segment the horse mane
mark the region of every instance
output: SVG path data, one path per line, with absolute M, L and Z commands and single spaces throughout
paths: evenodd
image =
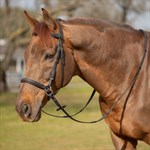
M 124 24 L 120 24 L 104 20 L 97 19 L 91 18 L 85 19 L 87 18 L 74 18 L 76 19 L 71 19 L 66 21 L 64 20 L 58 20 L 65 24 L 72 25 L 80 25 L 91 26 L 95 28 L 97 30 L 101 32 L 102 32 L 107 28 L 115 28 L 129 30 L 131 31 L 135 30 L 135 29 L 128 25 Z M 33 34 L 35 32 L 41 39 L 41 40 L 44 44 L 46 46 L 53 45 L 53 43 L 51 39 L 50 33 L 52 32 L 51 30 L 45 22 L 42 21 L 38 23 L 33 30 Z
M 74 18 L 76 19 L 71 19 L 66 21 L 62 20 L 65 24 L 80 25 L 87 25 L 92 26 L 101 32 L 103 32 L 105 28 L 120 28 L 130 30 L 135 30 L 134 28 L 130 26 L 125 24 L 121 24 L 113 22 L 100 19 L 90 18 Z
M 101 32 L 103 32 L 105 28 L 119 28 L 131 30 L 135 30 L 134 28 L 128 25 L 124 24 L 120 24 L 109 21 L 97 19 L 91 18 L 85 19 L 87 18 L 74 18 L 76 19 L 72 19 L 65 21 L 66 20 L 61 20 L 62 22 L 66 24 L 77 25 L 87 25 L 92 26 Z M 51 32 L 49 27 L 47 26 L 45 22 L 42 22 L 38 23 L 35 27 L 33 31 L 34 32 L 39 35 L 43 42 L 44 41 L 49 41 L 51 36 L 50 37 L 50 32 Z

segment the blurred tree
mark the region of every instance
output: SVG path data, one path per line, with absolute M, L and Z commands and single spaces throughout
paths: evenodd
M 122 14 L 121 21 L 122 23 L 126 23 L 127 19 L 127 15 L 130 9 L 132 4 L 132 0 L 117 0 L 117 1 L 119 5 L 122 9 Z
M 73 15 L 74 10 L 75 10 L 82 5 L 79 5 L 83 2 L 79 0 L 54 0 L 56 1 L 52 0 L 41 0 L 39 1 L 35 1 L 35 4 L 36 8 L 38 8 L 39 9 L 43 7 L 49 10 L 52 16 L 53 15 L 54 17 L 63 16 L 61 15 L 65 14 L 65 16 L 72 17 Z
M 9 0 L 5 0 L 5 6 L 4 13 L 5 15 L 3 23 L 5 23 L 2 25 L 6 27 L 4 28 L 5 30 L 3 34 L 6 35 L 4 34 L 8 35 L 8 27 L 9 17 L 10 13 Z M 7 89 L 6 77 L 6 73 L 5 69 L 4 69 L 2 64 L 0 64 L 0 92 L 6 91 L 8 88 Z
M 46 7 L 51 8 L 51 4 L 49 0 L 42 0 L 43 6 L 44 7 Z
M 9 0 L 5 0 L 5 12 L 4 25 L 6 27 L 5 30 L 6 33 L 4 34 L 8 35 L 8 25 L 9 21 L 10 9 Z
M 11 62 L 14 51 L 16 50 L 18 46 L 22 46 L 27 44 L 28 40 L 25 38 L 25 34 L 29 33 L 28 32 L 27 28 L 25 26 L 25 22 L 23 19 L 21 20 L 22 17 L 18 17 L 21 13 L 22 15 L 22 11 L 19 11 L 21 10 L 16 8 L 12 9 L 11 10 L 9 3 L 10 5 L 10 0 L 5 0 L 5 8 L 1 9 L 2 14 L 1 19 L 0 17 L 2 24 L 3 22 L 2 27 L 3 29 L 0 34 L 0 38 L 5 38 L 7 41 L 5 57 L 0 64 L 0 92 L 3 92 L 8 90 L 6 80 L 6 72 L 8 69 Z M 19 21 L 16 19 L 19 18 Z
M 150 4 L 150 1 L 148 0 L 141 0 L 143 1 L 139 0 L 115 0 L 115 1 L 119 6 L 120 7 L 122 12 L 121 15 L 120 22 L 123 23 L 127 23 L 128 21 L 128 15 L 132 13 L 140 14 L 141 13 L 148 10 L 149 8 L 146 6 L 149 2 Z
M 114 5 L 113 0 L 93 0 L 89 1 L 83 0 L 81 1 L 80 2 L 82 7 L 80 7 L 74 12 L 74 16 L 79 17 L 91 17 L 104 19 L 113 20 L 115 9 L 110 9 L 113 7 L 115 8 L 115 3 Z

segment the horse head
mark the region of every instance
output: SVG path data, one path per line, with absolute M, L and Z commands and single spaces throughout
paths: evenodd
M 72 53 L 71 45 L 64 35 L 60 40 L 60 37 L 53 36 L 58 34 L 61 28 L 63 31 L 63 27 L 59 21 L 54 20 L 47 10 L 42 9 L 42 16 L 43 18 L 41 22 L 33 18 L 25 11 L 26 19 L 30 26 L 32 31 L 32 38 L 27 49 L 26 49 L 24 54 L 26 66 L 25 74 L 25 78 L 41 84 L 44 86 L 48 85 L 52 71 L 53 73 L 53 80 L 50 87 L 55 95 L 59 89 L 67 84 L 71 79 L 75 72 L 75 64 Z M 36 86 L 22 82 L 20 88 L 20 92 L 18 98 L 18 100 L 16 105 L 16 109 L 20 117 L 25 121 L 37 121 L 40 119 L 42 107 L 47 103 L 49 98 L 44 90 L 42 90 Z M 63 56 L 64 61 L 62 67 L 61 59 L 62 58 L 58 59 L 58 50 L 60 46 L 59 39 L 62 43 L 61 48 L 63 47 Z M 63 66 L 63 72 L 61 71 Z M 55 65 L 55 70 L 54 68 Z

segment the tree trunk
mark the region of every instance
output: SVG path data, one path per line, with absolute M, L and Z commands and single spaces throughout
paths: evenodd
M 0 65 L 0 93 L 3 92 L 7 91 L 8 89 L 6 79 L 6 70 L 3 66 L 3 61 Z M 11 12 L 9 4 L 11 2 L 8 0 L 3 1 L 5 2 L 5 16 L 4 20 L 3 25 L 5 28 L 4 27 L 6 38 L 9 32 L 8 23 L 9 25 L 9 20 L 10 10 Z
M 10 1 L 9 0 L 5 0 L 5 13 L 4 24 L 3 22 L 5 29 L 4 27 L 5 33 L 5 35 L 8 36 L 9 32 L 9 20 L 10 16 L 9 18 L 11 11 L 9 3 L 10 5 Z
M 4 92 L 8 90 L 6 79 L 6 75 L 5 70 L 3 70 L 0 66 L 0 93 Z
M 7 46 L 6 49 L 5 57 L 4 59 L 0 65 L 0 85 L 1 83 L 0 88 L 0 92 L 3 92 L 8 90 L 7 86 L 6 77 L 6 72 L 8 69 L 12 59 L 13 55 L 15 51 L 19 45 L 26 45 L 28 41 L 26 39 L 24 40 L 18 40 L 21 39 L 22 35 L 23 35 L 28 31 L 25 27 L 24 29 L 20 28 L 19 29 L 15 31 L 15 32 L 11 34 L 8 40 Z
M 130 0 L 116 0 L 116 1 L 122 9 L 122 12 L 121 23 L 126 23 L 127 21 L 127 16 L 132 5 L 132 1 Z
M 2 92 L 6 92 L 8 89 L 6 78 L 6 72 L 8 69 L 10 63 L 12 59 L 13 54 L 15 49 L 15 44 L 12 45 L 11 43 L 6 49 L 5 59 L 2 61 L 0 68 L 0 94 Z

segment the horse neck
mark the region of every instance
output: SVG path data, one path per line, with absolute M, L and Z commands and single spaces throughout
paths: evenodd
M 74 59 L 77 65 L 78 75 L 88 83 L 100 93 L 104 97 L 109 99 L 113 99 L 122 92 L 121 89 L 124 90 L 127 86 L 131 77 L 135 73 L 131 70 L 135 67 L 137 68 L 138 63 L 133 60 L 133 55 L 135 58 L 138 57 L 138 54 L 132 54 L 131 53 L 132 46 L 130 45 L 133 40 L 138 40 L 131 36 L 132 33 L 124 35 L 124 30 L 119 30 L 112 28 L 107 28 L 103 33 L 90 26 L 72 26 L 70 29 L 69 39 L 74 47 L 73 51 L 74 55 Z M 138 51 L 139 47 L 135 45 L 136 51 Z M 128 42 L 123 39 L 129 38 L 128 39 Z M 127 72 L 131 72 L 130 74 Z M 126 38 L 123 37 L 127 36 Z

